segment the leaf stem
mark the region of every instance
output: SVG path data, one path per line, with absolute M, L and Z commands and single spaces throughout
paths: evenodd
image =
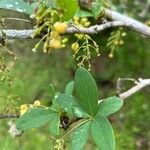
M 62 140 L 67 136 L 77 128 L 83 124 L 89 121 L 91 118 L 90 118 L 88 119 L 87 119 L 83 121 L 75 126 L 64 135 L 59 139 L 57 140 L 60 141 Z

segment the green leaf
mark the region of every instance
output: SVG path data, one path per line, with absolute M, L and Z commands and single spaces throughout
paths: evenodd
M 80 10 L 76 12 L 76 16 L 81 17 L 93 17 L 93 14 L 90 12 L 82 10 Z
M 63 16 L 63 20 L 66 21 L 70 20 L 75 14 L 77 9 L 78 9 L 78 5 L 77 0 L 57 0 L 57 2 L 60 8 L 64 11 Z
M 0 3 L 0 8 L 8 9 L 13 10 L 20 12 L 23 12 L 27 14 L 31 15 L 33 11 L 33 7 L 29 5 L 22 0 L 1 0 Z
M 59 113 L 55 113 L 53 114 L 52 114 L 50 122 L 49 130 L 51 135 L 54 136 L 59 135 L 59 131 L 60 121 L 60 117 Z
M 74 115 L 78 118 L 82 118 L 83 116 L 83 112 L 80 108 L 76 107 L 74 107 L 74 111 L 73 109 Z
M 89 121 L 85 123 L 78 127 L 75 131 L 72 137 L 72 150 L 79 150 L 83 149 L 83 148 L 87 141 L 89 133 L 90 123 Z
M 35 108 L 33 109 L 32 109 L 27 112 L 18 119 L 16 123 L 16 127 L 21 130 L 26 130 L 39 127 L 44 125 L 45 124 L 49 121 L 50 121 L 51 117 L 52 115 L 53 117 L 54 112 L 48 109 L 42 108 Z
M 116 97 L 110 97 L 106 99 L 105 99 L 100 102 L 99 107 L 98 114 L 96 115 L 103 116 L 107 116 L 114 113 L 120 109 L 123 105 L 123 102 L 120 98 Z
M 70 115 L 73 115 L 73 110 L 75 106 L 78 106 L 78 103 L 76 102 L 74 97 L 70 95 L 64 94 L 59 94 L 56 100 L 56 101 L 61 109 L 65 112 Z
M 115 150 L 115 140 L 113 130 L 111 126 L 111 125 L 107 119 L 108 118 L 100 117 L 96 117 L 95 120 L 94 119 L 91 123 L 91 131 L 93 139 L 95 143 L 99 148 L 101 150 Z
M 75 83 L 74 87 L 76 96 L 78 100 L 78 102 L 86 112 L 87 113 L 92 116 L 97 114 L 98 109 L 98 92 L 96 84 L 93 78 L 87 70 L 81 67 L 76 71 L 75 78 Z
M 69 95 L 72 95 L 74 87 L 74 81 L 70 81 L 67 85 L 65 89 L 65 93 Z
M 56 8 L 57 4 L 56 5 L 56 0 L 49 0 L 48 2 L 48 6 L 54 8 Z
M 103 0 L 95 0 L 97 1 L 93 2 L 92 7 L 92 13 L 95 18 L 97 18 L 100 14 L 102 10 L 103 6 Z
M 53 85 L 51 83 L 49 87 L 50 87 L 50 98 L 53 100 L 55 96 L 55 92 L 56 93 Z

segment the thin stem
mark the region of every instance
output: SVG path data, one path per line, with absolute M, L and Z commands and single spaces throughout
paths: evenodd
M 85 120 L 75 126 L 64 135 L 58 140 L 60 141 L 62 140 L 67 136 L 77 128 L 83 124 L 89 121 L 91 119 L 86 119 L 88 120 Z

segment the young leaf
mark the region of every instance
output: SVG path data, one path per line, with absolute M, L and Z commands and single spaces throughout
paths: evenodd
M 70 115 L 73 115 L 73 108 L 78 105 L 76 101 L 75 102 L 75 98 L 70 95 L 64 94 L 59 94 L 56 100 L 56 101 L 61 109 Z
M 88 138 L 90 125 L 90 122 L 87 122 L 83 124 L 76 129 L 72 137 L 72 150 L 79 150 L 83 149 L 83 148 L 86 143 Z
M 95 120 L 94 119 L 91 123 L 91 131 L 93 139 L 95 143 L 99 148 L 99 149 L 104 150 L 115 150 L 115 140 L 113 130 L 111 126 L 111 125 L 107 119 L 108 118 L 100 117 L 96 117 Z
M 75 78 L 75 86 L 74 84 L 75 93 L 79 103 L 82 107 L 88 114 L 92 116 L 97 114 L 98 108 L 98 92 L 96 84 L 93 78 L 87 70 L 81 67 L 76 71 Z
M 77 0 L 57 0 L 57 2 L 60 8 L 64 11 L 63 16 L 63 20 L 66 21 L 70 19 L 74 16 L 76 11 L 78 7 Z
M 67 85 L 65 89 L 65 93 L 69 95 L 72 95 L 74 87 L 74 81 L 70 81 Z
M 102 12 L 103 0 L 97 0 L 93 2 L 92 7 L 92 13 L 95 18 L 97 18 L 100 14 L 101 10 Z
M 51 117 L 54 113 L 54 112 L 48 109 L 42 108 L 35 108 L 33 109 L 32 109 L 27 112 L 18 119 L 16 123 L 16 127 L 21 130 L 26 130 L 39 127 L 42 126 L 48 122 L 51 118 Z
M 109 97 L 109 98 L 102 100 L 99 105 L 98 115 L 101 116 L 107 116 L 114 113 L 120 109 L 123 105 L 123 102 L 120 98 L 116 97 Z
M 26 3 L 22 0 L 0 0 L 0 8 L 8 9 L 13 10 L 20 12 L 23 12 L 27 14 L 31 15 L 33 11 L 33 7 L 32 7 Z
M 60 121 L 60 117 L 58 113 L 55 113 L 51 115 L 51 117 L 49 129 L 51 135 L 54 136 L 59 135 L 59 131 Z
M 56 93 L 53 85 L 51 83 L 49 87 L 50 87 L 50 98 L 53 100 L 55 96 L 55 92 Z
M 93 17 L 93 14 L 91 12 L 82 10 L 80 10 L 76 12 L 76 16 L 81 17 Z

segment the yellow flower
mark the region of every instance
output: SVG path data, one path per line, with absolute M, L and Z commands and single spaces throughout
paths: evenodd
M 85 23 L 89 21 L 88 20 L 87 18 L 81 18 L 81 23 Z
M 52 39 L 55 38 L 57 39 L 59 36 L 59 32 L 57 31 L 51 31 L 50 35 Z
M 119 42 L 119 45 L 123 45 L 124 43 L 123 39 L 122 41 L 121 39 Z
M 90 26 L 90 22 L 88 21 L 89 22 L 85 22 L 84 25 L 85 27 L 89 27 Z
M 77 51 L 79 48 L 79 44 L 76 42 L 71 45 L 72 50 Z
M 73 17 L 74 21 L 78 22 L 79 21 L 79 17 L 75 16 Z
M 29 108 L 28 104 L 24 104 L 20 106 L 20 114 L 22 115 L 27 112 Z
M 58 39 L 52 39 L 50 42 L 50 46 L 49 44 L 50 48 L 52 48 L 56 49 L 61 48 L 61 41 Z
M 68 27 L 67 23 L 63 22 L 55 22 L 57 23 L 53 23 L 55 24 L 53 25 L 55 30 L 61 34 L 65 33 L 65 32 Z
M 108 57 L 111 58 L 113 58 L 115 56 L 111 53 L 109 53 Z
M 41 104 L 42 103 L 38 100 L 36 100 L 33 105 L 36 106 L 40 106 Z
M 20 106 L 20 110 L 23 110 L 28 108 L 28 104 L 24 104 Z

